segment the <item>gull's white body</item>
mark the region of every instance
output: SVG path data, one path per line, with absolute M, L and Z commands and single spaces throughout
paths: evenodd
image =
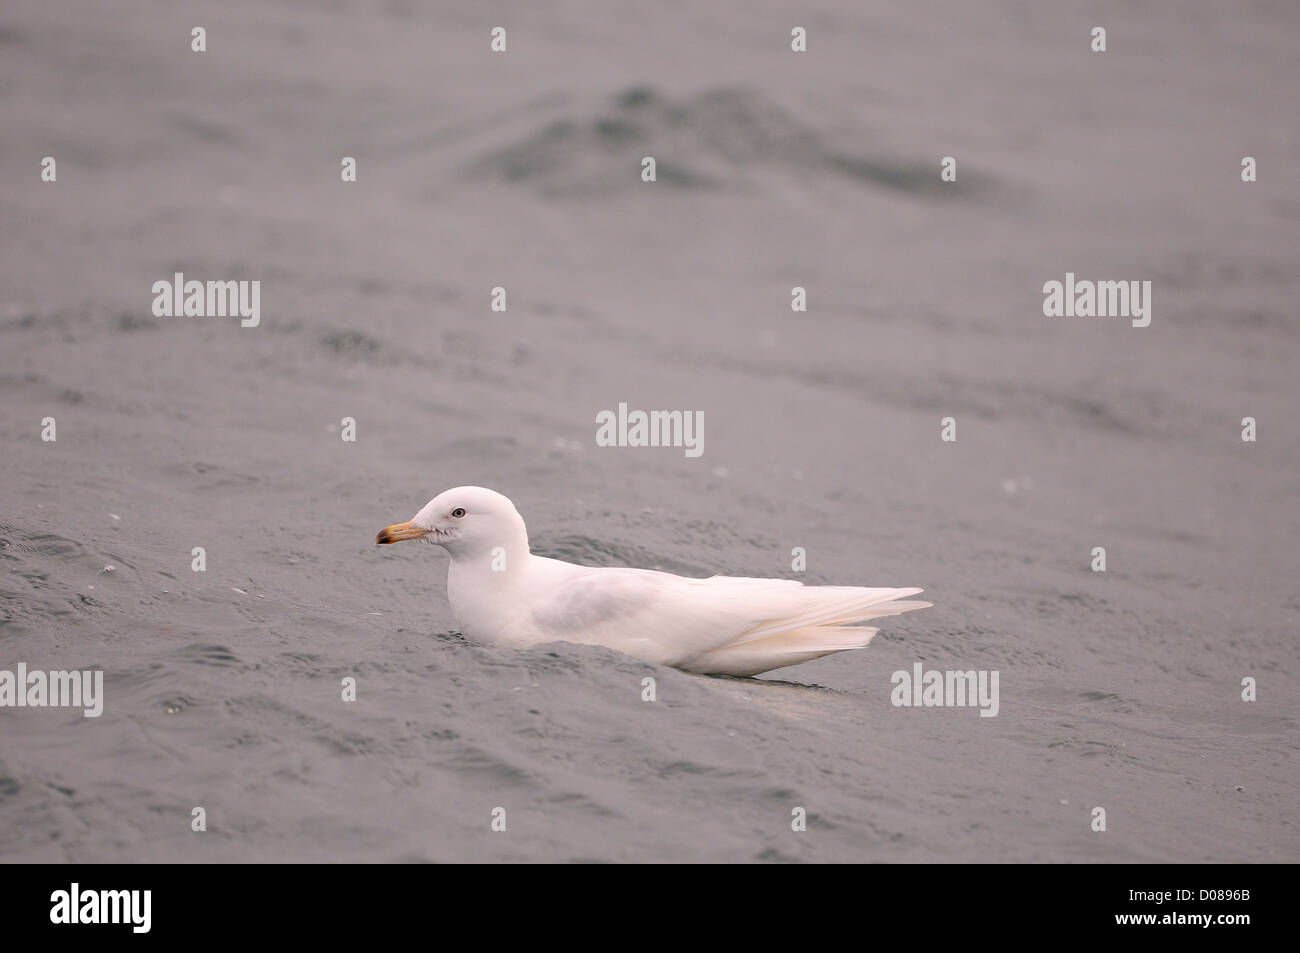
M 853 624 L 928 606 L 924 601 L 894 601 L 921 592 L 918 588 L 807 587 L 797 581 L 719 576 L 699 580 L 641 569 L 585 567 L 531 554 L 523 521 L 506 497 L 481 487 L 459 487 L 437 496 L 410 521 L 381 531 L 379 543 L 423 535 L 446 548 L 452 557 L 448 575 L 448 598 L 462 633 L 473 639 L 523 646 L 559 640 L 608 646 L 644 660 L 704 673 L 748 676 L 868 644 L 877 630 Z

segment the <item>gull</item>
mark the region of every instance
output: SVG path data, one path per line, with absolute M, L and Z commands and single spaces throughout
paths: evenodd
M 464 485 L 438 494 L 409 521 L 388 526 L 377 534 L 376 545 L 423 538 L 444 548 L 451 555 L 447 581 L 448 601 L 463 635 L 476 641 L 522 647 L 557 641 L 607 646 L 646 661 L 710 675 L 749 676 L 867 645 L 878 630 L 856 624 L 932 605 L 923 601 L 896 601 L 923 591 L 918 588 L 870 588 L 839 586 L 806 586 L 795 580 L 719 576 L 692 578 L 645 569 L 583 566 L 532 554 L 524 521 L 509 498 L 488 488 Z

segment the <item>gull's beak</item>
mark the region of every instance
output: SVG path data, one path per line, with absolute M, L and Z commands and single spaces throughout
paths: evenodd
M 404 540 L 420 538 L 428 534 L 429 530 L 414 527 L 410 521 L 402 523 L 394 524 L 386 527 L 378 533 L 375 540 L 375 544 L 388 544 Z

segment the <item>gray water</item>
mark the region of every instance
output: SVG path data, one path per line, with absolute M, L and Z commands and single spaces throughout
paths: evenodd
M 8 861 L 1294 861 L 1297 855 L 1297 469 L 1298 237 L 1295 4 L 1111 3 L 1066 10 L 1015 2 L 908 5 L 721 3 L 609 10 L 607 4 L 193 3 L 7 1 L 0 16 L 0 668 L 103 669 L 105 711 L 0 708 L 0 859 Z M 885 621 L 871 646 L 752 679 L 702 678 L 573 644 L 511 652 L 460 638 L 445 600 L 445 554 L 421 543 L 375 548 L 372 537 L 449 486 L 488 485 L 516 501 L 539 552 L 583 563 L 923 588 L 935 607 Z M 1153 281 L 1152 321 L 1044 317 L 1042 285 L 1065 276 Z M 596 447 L 594 415 L 617 406 L 703 411 L 706 451 Z M 1000 672 L 1000 712 L 891 706 L 891 674 L 924 667 Z M 261 281 L 261 321 L 152 315 L 153 281 L 187 278 Z M 1107 26 L 1109 52 L 1089 51 L 1089 29 Z M 792 26 L 808 28 L 809 52 L 789 51 Z M 488 51 L 494 25 L 508 27 L 508 52 Z M 341 157 L 357 157 L 358 182 L 340 182 Z M 939 182 L 941 157 L 957 158 L 957 182 Z M 1242 156 L 1258 159 L 1259 181 L 1240 181 Z M 194 25 L 207 28 L 208 52 L 190 52 Z M 492 287 L 507 288 L 508 311 L 489 310 Z M 790 310 L 794 285 L 808 289 L 808 312 Z M 657 157 L 658 181 L 639 180 L 645 155 Z M 57 182 L 39 179 L 45 155 L 57 158 Z M 807 572 L 791 572 L 792 548 L 807 550 Z M 1091 571 L 1093 547 L 1106 547 L 1107 572 Z

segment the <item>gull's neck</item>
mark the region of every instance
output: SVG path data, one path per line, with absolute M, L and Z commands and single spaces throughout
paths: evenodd
M 509 540 L 468 553 L 452 553 L 447 580 L 449 603 L 463 634 L 478 638 L 490 638 L 505 629 L 513 606 L 508 594 L 522 585 L 532 559 L 526 535 L 522 532 Z

